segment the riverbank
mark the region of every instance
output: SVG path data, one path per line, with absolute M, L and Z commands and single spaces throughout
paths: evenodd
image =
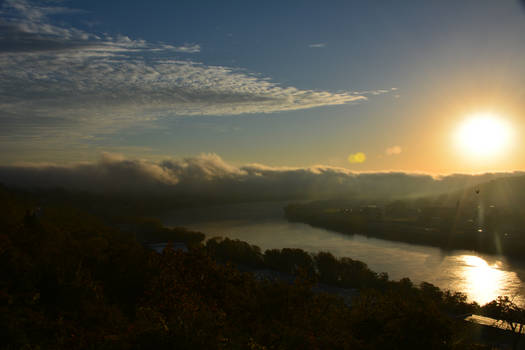
M 498 255 L 481 254 L 466 250 L 458 250 L 446 251 L 439 248 L 357 235 L 344 234 L 298 222 L 289 222 L 284 218 L 281 203 L 266 203 L 276 209 L 264 210 L 260 204 L 243 204 L 239 211 L 235 205 L 216 209 L 221 213 L 225 211 L 239 214 L 227 216 L 227 220 L 217 220 L 217 215 L 207 214 L 216 208 L 211 208 L 176 211 L 162 217 L 162 224 L 173 227 L 186 226 L 189 230 L 204 232 L 207 239 L 217 236 L 239 239 L 258 246 L 262 249 L 299 248 L 311 253 L 322 251 L 330 252 L 338 257 L 348 257 L 365 262 L 374 271 L 387 273 L 391 279 L 398 280 L 407 276 L 415 283 L 427 281 L 441 288 L 465 293 L 469 300 L 483 304 L 496 298 L 500 295 L 519 295 L 516 299 L 523 306 L 525 302 L 520 296 L 525 294 L 525 262 L 513 261 Z M 272 212 L 276 215 L 265 215 L 259 218 L 251 213 Z M 246 218 L 244 212 L 250 213 Z
M 391 220 L 367 213 L 354 213 L 339 209 L 328 209 L 307 204 L 303 205 L 287 205 L 284 209 L 286 219 L 291 222 L 300 222 L 313 226 L 351 235 L 357 234 L 387 240 L 432 246 L 448 251 L 455 250 L 472 250 L 480 253 L 501 255 L 516 259 L 523 259 L 523 253 L 525 249 L 525 243 L 521 238 L 521 231 L 511 230 L 507 232 L 484 228 L 480 226 L 460 224 L 453 220 L 445 220 L 437 222 L 416 220 Z

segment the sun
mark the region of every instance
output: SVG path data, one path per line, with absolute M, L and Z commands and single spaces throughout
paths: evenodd
M 507 122 L 502 118 L 496 115 L 488 113 L 481 113 L 468 117 L 459 127 L 456 134 L 456 140 L 460 150 L 470 156 L 486 157 L 490 157 L 502 154 L 509 144 L 511 135 L 511 129 Z

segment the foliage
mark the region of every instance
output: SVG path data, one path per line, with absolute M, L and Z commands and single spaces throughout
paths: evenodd
M 158 254 L 140 245 L 133 234 L 125 233 L 107 225 L 96 217 L 70 206 L 45 205 L 40 216 L 34 214 L 35 201 L 0 187 L 1 205 L 0 244 L 0 347 L 7 349 L 200 349 L 353 349 L 460 348 L 455 341 L 462 324 L 449 317 L 446 310 L 466 303 L 428 284 L 417 289 L 409 281 L 391 282 L 385 276 L 373 273 L 364 264 L 347 258 L 339 259 L 328 253 L 310 254 L 297 249 L 272 250 L 262 253 L 259 248 L 240 241 L 213 239 L 204 246 L 196 244 L 187 253 L 169 248 Z M 259 267 L 270 267 L 298 275 L 294 283 L 258 280 L 250 273 L 243 273 L 230 264 L 230 260 Z M 349 308 L 340 297 L 312 291 L 316 279 L 342 286 L 365 288 Z
M 192 231 L 182 227 L 175 227 L 169 228 L 162 225 L 158 219 L 139 217 L 137 218 L 127 218 L 124 225 L 126 229 L 135 233 L 135 236 L 138 241 L 146 244 L 151 243 L 166 242 L 173 241 L 184 242 L 189 247 L 199 247 L 205 238 L 204 234 L 200 232 Z
M 502 321 L 507 328 L 513 332 L 514 338 L 514 348 L 516 348 L 519 341 L 524 337 L 523 333 L 525 332 L 525 310 L 516 305 L 508 296 L 499 296 L 497 299 L 483 306 L 482 310 L 484 314 L 494 319 Z

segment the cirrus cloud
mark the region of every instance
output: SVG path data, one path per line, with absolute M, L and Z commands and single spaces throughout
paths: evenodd
M 0 134 L 0 139 L 44 134 L 48 139 L 58 134 L 72 133 L 86 135 L 120 129 L 134 123 L 184 115 L 234 115 L 256 113 L 271 113 L 353 103 L 367 100 L 366 93 L 321 91 L 281 85 L 257 74 L 233 67 L 207 65 L 193 60 L 183 59 L 175 56 L 198 53 L 202 48 L 196 43 L 177 46 L 164 43 L 153 43 L 120 35 L 90 33 L 83 30 L 53 23 L 52 15 L 80 11 L 63 7 L 38 5 L 25 0 L 6 0 L 0 10 L 0 103 L 0 122 L 4 126 Z M 376 90 L 369 94 L 385 93 L 391 90 Z

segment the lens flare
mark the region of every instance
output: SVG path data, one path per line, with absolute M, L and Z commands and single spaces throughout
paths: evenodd
M 362 163 L 366 161 L 366 155 L 362 152 L 356 152 L 358 153 L 350 154 L 348 157 L 348 161 L 353 164 L 356 163 Z

